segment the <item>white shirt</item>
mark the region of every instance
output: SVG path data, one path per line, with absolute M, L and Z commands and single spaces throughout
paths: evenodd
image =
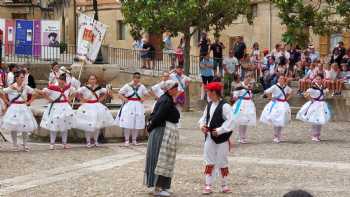
M 163 82 L 161 82 L 151 87 L 152 92 L 154 93 L 157 98 L 160 98 L 164 93 L 164 92 L 161 88 L 161 86 Z
M 273 86 L 266 90 L 265 89 L 265 94 L 272 94 L 272 98 L 277 99 L 286 99 L 284 95 L 279 87 L 276 86 L 278 85 L 273 85 Z M 292 93 L 292 89 L 288 86 L 286 86 L 283 88 L 286 95 L 290 94 Z
M 7 76 L 7 81 L 6 82 L 8 87 L 12 85 L 13 84 L 15 79 L 14 78 L 14 73 L 13 72 L 9 72 Z
M 78 89 L 78 93 L 82 96 L 83 99 L 90 100 L 95 100 L 100 98 L 96 98 L 96 97 L 91 90 L 90 91 L 87 87 L 83 86 Z M 107 90 L 106 88 L 102 88 L 100 89 L 96 91 L 95 90 L 95 94 L 99 97 L 102 95 L 103 95 L 107 94 Z
M 60 73 L 59 72 L 55 73 L 56 72 L 50 72 L 49 77 L 49 84 L 56 84 L 57 86 L 58 82 L 58 78 Z
M 238 98 L 243 96 L 244 95 L 245 95 L 244 98 L 251 98 L 252 96 L 253 95 L 251 90 L 243 89 L 239 90 L 237 90 L 233 91 L 233 97 Z M 248 87 L 242 82 L 240 86 L 246 88 Z M 248 91 L 250 93 L 245 93 Z
M 325 98 L 325 94 L 329 91 L 327 89 L 323 89 L 323 96 L 321 96 L 321 91 L 313 88 L 308 88 L 306 92 L 310 95 L 310 97 L 314 99 L 318 99 L 322 100 Z
M 221 127 L 217 128 L 216 129 L 216 130 L 219 135 L 225 133 L 232 131 L 234 128 L 233 114 L 231 106 L 229 104 L 225 103 L 223 106 L 223 113 L 222 115 L 224 120 L 225 120 Z M 202 116 L 199 121 L 200 128 L 202 128 L 204 126 L 206 126 L 207 108 L 209 106 L 207 106 L 204 111 Z M 219 103 L 220 102 L 213 102 L 210 108 L 210 118 L 209 123 L 211 122 L 213 115 Z
M 69 99 L 69 96 L 75 93 L 76 92 L 76 88 L 75 90 L 72 86 L 66 86 L 68 87 L 64 90 L 63 94 L 64 96 L 61 96 L 61 91 L 58 91 L 52 90 L 48 88 L 44 88 L 43 91 L 53 100 L 59 99 L 60 95 L 61 97 L 59 101 L 64 101 Z M 54 85 L 51 86 L 54 87 L 58 88 L 58 86 Z
M 132 86 L 134 86 L 130 83 L 126 84 L 120 89 L 119 94 L 120 94 L 126 97 L 130 97 L 131 95 L 133 95 L 133 96 L 130 98 L 139 98 L 135 95 L 134 95 L 134 91 Z M 138 87 L 137 93 L 140 98 L 144 98 L 143 97 L 148 94 L 148 92 L 146 88 L 143 84 L 139 84 L 139 89 Z
M 15 101 L 22 102 L 26 102 L 29 94 L 33 94 L 34 90 L 30 87 L 26 85 L 25 85 L 22 90 L 23 91 L 17 91 L 17 90 L 10 87 L 4 88 L 3 91 L 8 96 L 9 100 L 10 101 L 17 97 L 20 93 L 22 95 Z M 17 85 L 16 86 L 17 88 Z
M 236 71 L 236 68 L 239 64 L 238 59 L 235 57 L 228 57 L 224 59 L 223 64 L 227 66 L 226 67 L 229 73 L 232 74 Z
M 184 92 L 186 87 L 186 83 L 190 81 L 192 79 L 183 74 L 181 76 L 177 75 L 176 71 L 175 73 L 170 74 L 170 79 L 175 81 L 179 83 L 178 87 L 178 91 L 180 92 Z

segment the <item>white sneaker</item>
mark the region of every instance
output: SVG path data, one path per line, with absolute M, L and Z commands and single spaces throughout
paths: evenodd
M 164 190 L 157 192 L 153 195 L 155 196 L 168 197 L 172 195 L 168 192 L 169 191 Z
M 231 193 L 231 191 L 228 186 L 222 186 L 222 188 L 221 192 L 224 193 Z
M 280 139 L 278 138 L 274 138 L 273 141 L 275 143 L 280 143 Z
M 55 145 L 51 144 L 50 143 L 50 148 L 48 149 L 53 150 L 55 149 Z
M 86 146 L 87 148 L 91 148 L 91 144 L 89 142 Z
M 212 193 L 213 192 L 210 185 L 205 185 L 205 186 L 202 192 L 203 195 L 208 195 Z
M 312 141 L 319 142 L 320 142 L 320 139 L 317 137 L 312 137 Z
M 128 141 L 124 143 L 124 146 L 127 147 L 129 146 L 129 142 Z
M 241 144 L 247 144 L 247 141 L 244 139 L 240 139 L 238 142 Z
M 30 148 L 28 146 L 24 145 L 23 148 L 25 152 L 29 152 L 30 150 Z

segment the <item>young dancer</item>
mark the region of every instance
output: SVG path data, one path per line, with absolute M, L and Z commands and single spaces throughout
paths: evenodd
M 91 146 L 91 134 L 94 138 L 94 144 L 97 148 L 98 144 L 98 138 L 100 129 L 108 127 L 115 125 L 114 119 L 111 113 L 106 106 L 105 106 L 99 102 L 103 100 L 107 97 L 105 96 L 111 95 L 110 91 L 98 85 L 98 81 L 96 75 L 90 75 L 88 79 L 87 85 L 79 88 L 78 92 L 80 100 L 84 103 L 79 108 L 76 112 L 76 123 L 75 127 L 81 130 L 85 131 L 87 146 L 89 149 Z
M 228 184 L 228 176 L 229 172 L 228 165 L 229 143 L 229 139 L 232 133 L 234 127 L 234 123 L 232 109 L 230 105 L 225 102 L 222 98 L 222 91 L 223 85 L 218 82 L 211 82 L 206 87 L 208 96 L 211 101 L 207 106 L 203 113 L 203 115 L 199 121 L 200 128 L 205 135 L 204 153 L 205 167 L 205 186 L 203 190 L 203 194 L 208 194 L 212 193 L 212 187 L 214 176 L 214 168 L 220 169 L 222 179 L 221 188 L 223 193 L 229 193 L 230 191 Z
M 287 77 L 279 76 L 278 83 L 269 88 L 270 89 L 265 90 L 264 94 L 268 94 L 271 95 L 272 99 L 265 107 L 260 117 L 260 121 L 266 124 L 274 126 L 274 137 L 273 141 L 276 143 L 280 143 L 282 128 L 286 126 L 290 122 L 291 118 L 291 110 L 288 101 L 292 94 L 292 90 L 287 84 Z
M 144 99 L 148 94 L 146 87 L 140 82 L 141 74 L 136 71 L 133 75 L 133 80 L 129 83 L 125 84 L 119 91 L 119 96 L 123 101 L 123 105 L 118 114 L 116 118 L 116 121 L 119 126 L 124 129 L 125 146 L 129 146 L 130 133 L 132 135 L 132 139 L 133 145 L 137 145 L 137 138 L 139 130 L 145 129 L 145 111 L 143 103 Z
M 51 71 L 49 75 L 49 84 L 56 84 L 57 86 L 59 76 L 60 74 L 60 70 L 59 66 L 57 62 L 53 62 L 51 65 Z
M 255 126 L 256 124 L 256 112 L 255 105 L 252 99 L 253 95 L 252 90 L 251 76 L 247 75 L 243 82 L 240 85 L 240 86 L 235 89 L 233 93 L 233 99 L 235 102 L 233 106 L 233 118 L 236 125 L 238 125 L 239 135 L 239 143 L 243 144 L 247 143 L 246 139 L 246 135 L 247 127 L 250 126 Z
M 331 118 L 331 114 L 327 104 L 324 99 L 328 90 L 324 89 L 322 83 L 323 79 L 323 75 L 318 74 L 316 77 L 311 88 L 306 91 L 305 97 L 311 100 L 303 105 L 297 114 L 296 118 L 305 122 L 313 124 L 312 125 L 311 133 L 312 137 L 312 141 L 320 142 L 320 137 L 322 125 L 326 124 Z
M 70 99 L 75 95 L 76 90 L 66 83 L 66 74 L 61 74 L 58 79 L 58 85 L 51 84 L 46 88 L 45 88 L 40 92 L 50 103 L 43 115 L 42 120 L 40 125 L 41 127 L 50 131 L 50 150 L 55 150 L 55 144 L 57 132 L 61 132 L 62 142 L 64 149 L 70 148 L 67 144 L 68 130 L 74 127 L 74 125 L 76 122 L 74 115 L 74 112 L 69 103 Z
M 169 80 L 169 73 L 167 72 L 163 72 L 163 74 L 161 78 L 161 81 L 157 84 L 151 87 L 151 91 L 150 94 L 152 94 L 155 98 L 157 100 L 164 94 L 164 90 L 162 88 L 163 84 L 168 80 Z
M 14 149 L 16 151 L 18 150 L 17 141 L 17 134 L 22 132 L 23 142 L 23 148 L 25 152 L 29 151 L 29 147 L 27 146 L 27 142 L 28 134 L 34 131 L 37 127 L 37 123 L 31 111 L 28 106 L 30 105 L 34 98 L 34 90 L 28 86 L 24 84 L 24 79 L 25 77 L 23 72 L 19 71 L 14 74 L 14 78 L 15 82 L 8 87 L 2 90 L 1 97 L 5 103 L 8 107 L 8 108 L 3 118 L 2 128 L 11 131 L 11 135 L 13 143 Z M 28 95 L 33 95 L 29 101 L 28 100 Z

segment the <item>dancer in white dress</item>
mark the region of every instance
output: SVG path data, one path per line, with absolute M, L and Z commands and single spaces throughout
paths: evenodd
M 51 71 L 49 75 L 49 84 L 53 84 L 56 85 L 58 84 L 58 80 L 60 73 L 60 71 L 59 66 L 57 62 L 53 62 L 51 65 Z
M 69 103 L 71 97 L 75 96 L 76 90 L 66 83 L 66 74 L 60 74 L 58 81 L 58 85 L 50 85 L 46 88 L 45 88 L 40 92 L 50 103 L 43 115 L 42 120 L 40 125 L 41 127 L 50 131 L 50 148 L 51 150 L 55 149 L 55 144 L 57 132 L 61 132 L 62 142 L 64 149 L 70 148 L 67 144 L 68 130 L 74 127 L 76 121 L 75 119 L 74 112 Z
M 116 118 L 117 125 L 124 129 L 125 146 L 129 146 L 130 133 L 132 136 L 132 141 L 134 145 L 137 145 L 137 138 L 139 130 L 145 129 L 145 111 L 143 103 L 144 99 L 148 94 L 146 87 L 140 83 L 141 74 L 137 72 L 133 74 L 133 79 L 131 83 L 126 84 L 120 89 L 119 93 L 119 97 L 123 100 L 123 104 Z
M 233 118 L 235 123 L 238 127 L 239 135 L 239 143 L 243 144 L 247 143 L 246 139 L 246 135 L 247 127 L 250 126 L 256 126 L 256 110 L 255 105 L 252 99 L 253 97 L 252 89 L 253 85 L 251 82 L 252 80 L 250 76 L 247 76 L 244 80 L 240 85 L 240 86 L 235 89 L 233 93 L 233 98 L 232 98 L 235 102 L 233 106 Z
M 292 90 L 287 84 L 287 77 L 283 76 L 279 76 L 278 83 L 269 88 L 263 93 L 271 95 L 272 99 L 265 107 L 260 117 L 260 121 L 266 124 L 274 126 L 274 142 L 279 143 L 281 139 L 282 128 L 286 126 L 290 122 L 291 118 L 291 110 L 288 101 L 292 95 Z
M 113 126 L 115 125 L 114 119 L 111 113 L 107 107 L 103 105 L 100 101 L 104 100 L 108 95 L 111 96 L 111 92 L 106 89 L 98 85 L 97 81 L 97 77 L 94 75 L 90 75 L 88 81 L 88 85 L 79 88 L 78 92 L 78 96 L 83 104 L 79 108 L 76 112 L 76 122 L 75 127 L 81 130 L 85 131 L 87 146 L 89 149 L 91 146 L 91 134 L 94 138 L 94 145 L 98 147 L 98 138 L 100 129 Z
M 9 106 L 3 118 L 2 128 L 7 130 L 11 132 L 11 135 L 13 143 L 14 149 L 18 151 L 17 140 L 17 133 L 22 133 L 23 141 L 23 145 L 24 151 L 29 151 L 29 147 L 27 145 L 27 140 L 28 134 L 34 131 L 38 126 L 33 114 L 28 106 L 29 106 L 35 97 L 33 89 L 28 86 L 24 84 L 24 79 L 25 77 L 23 72 L 16 72 L 14 76 L 16 82 L 6 88 L 2 90 L 1 96 L 4 102 Z M 32 95 L 30 100 L 28 101 L 28 95 Z
M 322 82 L 323 80 L 323 76 L 319 74 L 316 77 L 313 82 L 312 88 L 309 88 L 304 95 L 310 100 L 303 105 L 297 114 L 296 118 L 305 122 L 312 124 L 311 133 L 313 141 L 319 142 L 321 133 L 322 125 L 326 124 L 331 118 L 331 113 L 327 103 L 325 101 L 325 97 L 328 90 L 323 88 Z
M 161 78 L 161 81 L 155 85 L 151 87 L 151 91 L 150 94 L 152 94 L 155 98 L 157 100 L 164 94 L 164 90 L 162 88 L 163 84 L 168 80 L 169 80 L 169 72 L 164 72 Z

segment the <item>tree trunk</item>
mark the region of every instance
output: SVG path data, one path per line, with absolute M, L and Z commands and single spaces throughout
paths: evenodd
M 190 30 L 188 30 L 188 31 L 184 33 L 185 46 L 184 51 L 184 67 L 185 73 L 188 77 L 190 74 L 190 43 L 191 39 Z M 188 85 L 185 91 L 186 97 L 186 102 L 184 107 L 184 111 L 189 111 L 190 105 L 190 94 L 189 87 Z

